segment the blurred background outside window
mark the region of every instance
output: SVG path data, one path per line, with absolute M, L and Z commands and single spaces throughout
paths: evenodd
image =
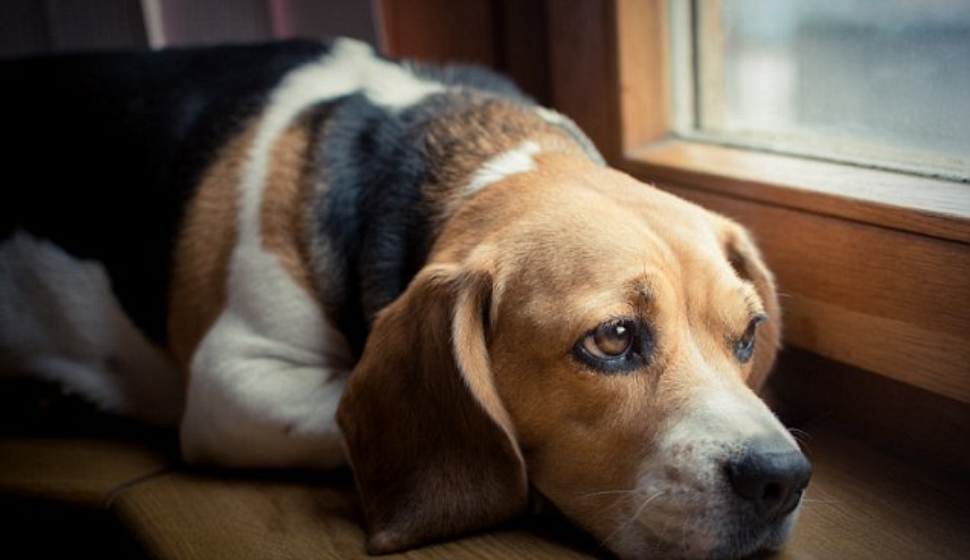
M 682 72 L 675 79 L 683 82 L 675 99 L 686 133 L 717 142 L 793 154 L 967 180 L 970 175 L 970 3 L 966 0 L 699 0 L 692 3 L 693 12 L 675 14 L 675 32 L 690 28 L 692 41 L 675 44 L 674 52 Z

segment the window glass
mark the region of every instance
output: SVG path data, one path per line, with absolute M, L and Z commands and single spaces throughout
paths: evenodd
M 966 179 L 970 168 L 970 1 L 964 0 L 700 0 L 694 3 L 695 92 L 694 127 L 701 134 L 722 142 Z

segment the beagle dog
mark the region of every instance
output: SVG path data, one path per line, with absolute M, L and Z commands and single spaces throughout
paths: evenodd
M 65 386 L 109 412 L 178 428 L 186 462 L 241 468 L 330 468 L 350 463 L 368 526 L 368 552 L 399 551 L 501 522 L 527 511 L 531 494 L 538 495 L 622 558 L 732 558 L 781 546 L 792 529 L 811 470 L 794 439 L 757 396 L 779 345 L 779 309 L 771 275 L 747 233 L 737 224 L 608 168 L 585 135 L 565 116 L 536 105 L 502 78 L 480 69 L 399 63 L 376 56 L 366 44 L 344 39 L 188 50 L 77 55 L 4 63 L 0 109 L 7 134 L 7 180 L 0 211 L 0 370 L 6 378 L 29 376 Z

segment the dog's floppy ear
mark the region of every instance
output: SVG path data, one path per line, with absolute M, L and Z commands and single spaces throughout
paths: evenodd
M 759 325 L 756 336 L 752 370 L 748 383 L 755 391 L 759 390 L 768 376 L 781 344 L 782 320 L 774 278 L 764 263 L 762 256 L 746 230 L 732 223 L 727 229 L 725 252 L 729 261 L 739 277 L 750 282 L 754 285 L 768 316 L 768 320 Z
M 429 266 L 414 279 L 406 291 L 377 316 L 361 359 L 353 373 L 341 401 L 337 415 L 368 525 L 368 553 L 394 552 L 503 521 L 521 513 L 527 507 L 528 493 L 524 461 L 515 439 L 511 422 L 492 382 L 486 343 L 492 284 L 488 271 L 465 271 L 449 266 Z

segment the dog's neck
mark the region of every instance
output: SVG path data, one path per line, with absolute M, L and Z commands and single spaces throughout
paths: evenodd
M 425 262 L 443 226 L 466 201 L 521 166 L 529 166 L 528 158 L 541 151 L 573 151 L 602 163 L 602 159 L 587 138 L 567 118 L 539 107 L 524 98 L 511 98 L 471 89 L 455 89 L 432 97 L 406 110 L 394 112 L 375 106 L 360 96 L 318 106 L 321 124 L 314 155 L 320 175 L 314 178 L 310 250 L 313 273 L 327 313 L 343 332 L 356 356 L 361 353 L 373 316 L 403 292 Z

